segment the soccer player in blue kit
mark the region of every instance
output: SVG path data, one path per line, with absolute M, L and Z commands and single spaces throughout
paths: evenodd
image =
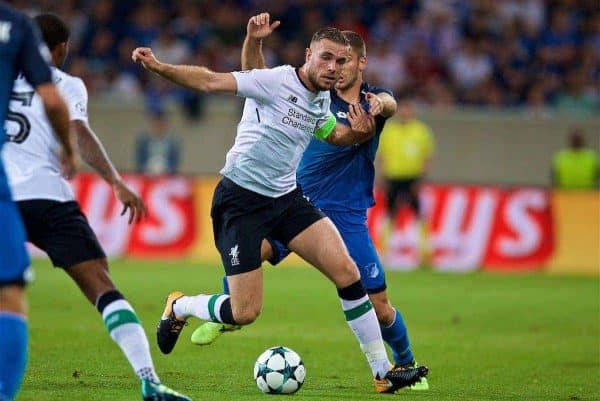
M 395 363 L 401 366 L 416 366 L 416 361 L 411 350 L 406 326 L 400 312 L 392 305 L 387 296 L 385 274 L 366 225 L 367 211 L 373 204 L 374 162 L 381 132 L 386 120 L 396 112 L 396 103 L 390 91 L 372 86 L 363 81 L 362 75 L 367 63 L 365 43 L 358 33 L 351 31 L 343 31 L 351 46 L 350 58 L 345 65 L 341 76 L 334 89 L 330 91 L 332 101 L 330 109 L 339 123 L 349 125 L 347 115 L 350 104 L 360 103 L 375 119 L 375 130 L 370 138 L 358 144 L 347 146 L 335 146 L 314 138 L 304 153 L 296 177 L 305 195 L 331 219 L 339 231 L 350 254 L 359 268 L 362 282 L 376 311 L 383 337 L 392 350 Z M 262 40 L 273 32 L 279 25 L 279 20 L 271 24 L 268 12 L 250 18 L 247 28 L 247 34 L 242 52 L 242 69 L 265 68 L 262 52 Z M 208 322 L 199 327 L 192 335 L 192 342 L 201 345 L 209 344 L 222 333 L 237 328 L 217 323 Z M 263 241 L 261 257 L 274 265 L 284 259 L 290 252 L 284 245 L 268 237 Z M 416 390 L 428 390 L 427 378 L 423 378 L 410 388 Z M 227 291 L 227 280 L 223 282 Z
M 17 209 L 12 199 L 3 165 L 0 159 L 0 223 L 3 229 L 2 240 L 0 244 L 0 401 L 10 401 L 17 395 L 26 366 L 28 337 L 26 315 L 25 284 L 32 278 L 29 269 L 29 259 L 25 247 L 25 232 Z M 53 82 L 49 65 L 49 54 L 47 48 L 42 44 L 37 31 L 27 16 L 14 10 L 3 2 L 0 2 L 0 80 L 0 126 L 4 126 L 7 117 L 18 124 L 27 125 L 18 115 L 8 115 L 8 104 L 11 98 L 14 80 L 20 72 L 40 96 L 46 113 L 62 145 L 62 166 L 64 175 L 69 176 L 75 173 L 75 156 L 69 141 L 69 117 L 68 110 L 56 87 Z M 4 133 L 0 137 L 0 148 L 4 141 Z

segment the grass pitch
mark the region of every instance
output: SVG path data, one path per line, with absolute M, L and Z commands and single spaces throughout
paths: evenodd
M 600 400 L 600 294 L 598 278 L 572 278 L 537 275 L 507 275 L 483 273 L 455 275 L 422 271 L 413 273 L 387 273 L 390 298 L 404 315 L 417 359 L 430 367 L 430 392 L 401 391 L 395 398 L 421 400 Z M 314 270 L 305 268 L 266 268 L 263 315 L 254 325 L 224 336 L 211 346 L 199 347 L 190 343 L 189 337 L 199 321 L 191 319 L 172 355 L 162 356 L 155 343 L 155 325 L 162 311 L 164 297 L 170 290 L 178 289 L 191 293 L 220 291 L 222 268 L 181 262 L 114 261 L 111 265 L 114 280 L 138 312 L 148 335 L 157 370 L 164 383 L 198 400 L 266 400 L 269 396 L 260 393 L 253 382 L 252 371 L 255 358 L 266 348 L 276 345 L 288 345 L 300 354 L 307 368 L 307 378 L 303 388 L 292 397 L 297 400 L 380 400 L 389 396 L 375 394 L 367 364 L 344 320 L 334 288 Z M 57 400 L 114 401 L 141 400 L 138 384 L 126 360 L 107 334 L 99 316 L 66 275 L 43 262 L 36 262 L 37 278 L 29 290 L 31 339 L 29 366 L 19 401 Z

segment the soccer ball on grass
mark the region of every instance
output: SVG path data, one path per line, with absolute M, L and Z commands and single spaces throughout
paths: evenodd
M 294 393 L 299 390 L 304 381 L 306 372 L 304 365 L 299 355 L 294 351 L 289 348 L 282 346 L 278 346 L 267 349 L 257 359 L 254 368 L 254 378 L 259 389 L 264 393 L 277 394 L 289 394 Z

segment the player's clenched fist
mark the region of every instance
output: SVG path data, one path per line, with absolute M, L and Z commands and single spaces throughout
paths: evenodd
M 132 60 L 141 64 L 145 68 L 151 71 L 157 71 L 157 70 L 161 63 L 157 60 L 153 53 L 151 49 L 146 47 L 137 47 L 132 53 Z
M 366 98 L 369 104 L 369 112 L 372 116 L 376 116 L 382 113 L 383 109 L 383 103 L 379 97 L 375 94 L 370 92 L 366 94 Z
M 270 24 L 270 13 L 261 13 L 250 18 L 248 22 L 247 28 L 247 32 L 248 36 L 254 39 L 262 39 L 268 36 L 280 25 L 280 21 L 276 21 Z

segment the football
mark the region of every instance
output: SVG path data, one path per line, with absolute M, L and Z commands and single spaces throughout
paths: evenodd
M 277 394 L 289 394 L 294 393 L 300 389 L 305 379 L 306 372 L 305 367 L 299 355 L 294 351 L 289 348 L 283 346 L 271 347 L 265 351 L 257 358 L 254 368 L 254 378 L 259 389 L 264 393 Z

